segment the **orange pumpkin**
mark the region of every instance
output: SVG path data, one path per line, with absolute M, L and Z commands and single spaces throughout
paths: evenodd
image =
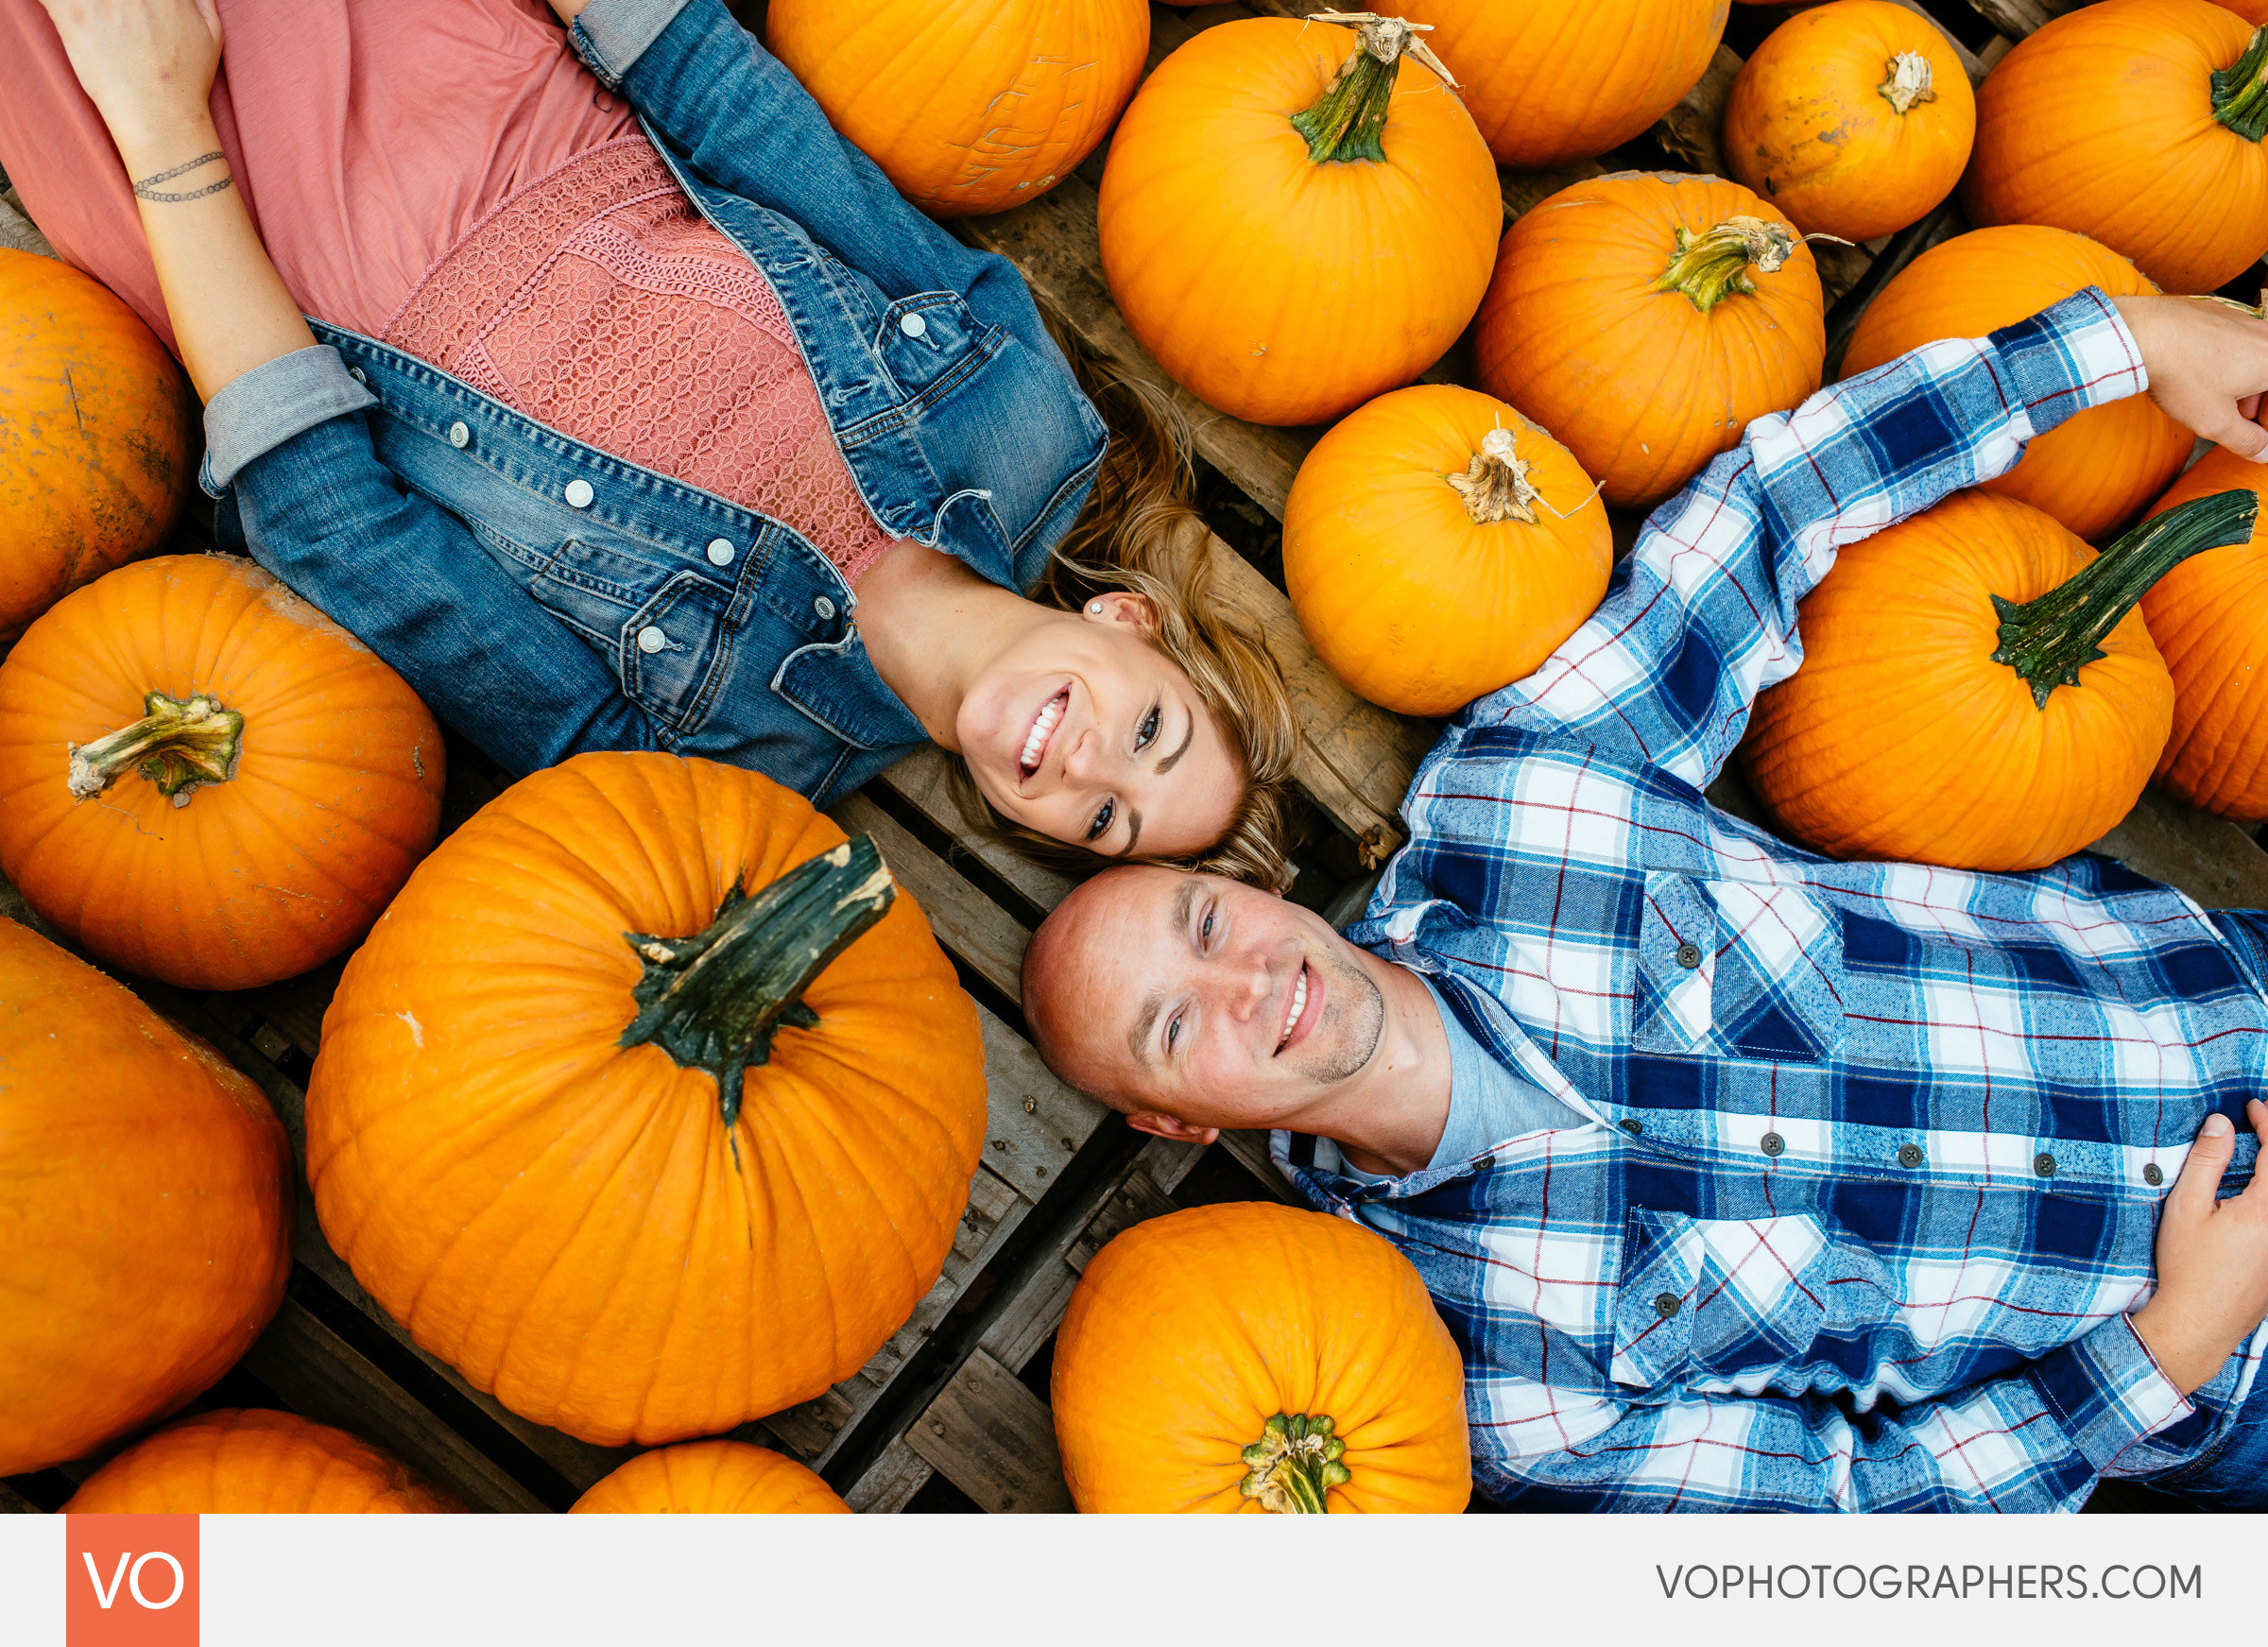
M 574 1513 L 786 1514 L 850 1514 L 850 1507 L 812 1470 L 776 1452 L 742 1442 L 713 1438 L 640 1453 L 594 1484 L 571 1508 Z
M 1591 482 L 1562 446 L 1491 396 L 1452 386 L 1418 386 L 1382 396 L 1336 424 L 1303 460 L 1282 516 L 1284 573 L 1294 611 L 1316 653 L 1354 692 L 1400 713 L 1441 715 L 1530 673 L 1598 606 L 1612 564 L 1611 531 Z
M 721 1432 L 818 1394 L 858 1369 L 901 1324 L 942 1271 L 985 1133 L 986 1089 L 975 1013 L 911 899 L 899 899 L 867 838 L 852 843 L 798 796 L 758 774 L 694 759 L 590 753 L 524 780 L 484 808 L 425 860 L 349 964 L 328 1014 L 307 1096 L 307 1169 L 323 1231 L 364 1286 L 428 1349 L 519 1414 L 601 1445 L 665 1442 Z
M 2066 228 L 2089 236 L 2133 260 L 2158 285 L 2174 293 L 2208 293 L 2234 279 L 2268 248 L 2268 37 L 2210 0 L 2105 0 L 2050 22 L 1994 65 L 1980 93 L 1974 161 L 1960 195 L 1967 216 L 1976 226 L 2030 223 Z
M 105 962 L 191 988 L 247 988 L 307 970 L 359 939 L 437 835 L 445 757 L 438 727 L 410 687 L 368 648 L 250 562 L 215 556 L 164 557 L 118 570 L 57 604 L 0 664 L 0 866 L 40 914 Z
M 69 1514 L 385 1514 L 461 1512 L 462 1503 L 433 1487 L 392 1457 L 342 1431 L 278 1410 L 218 1410 L 183 1420 L 136 1444 L 96 1470 L 63 1507 Z
M 2180 558 L 2249 535 L 2254 503 L 2249 493 L 2225 494 L 2145 523 L 2098 558 L 2053 519 L 2020 503 L 1971 489 L 1843 550 L 1834 567 L 1800 606 L 1804 661 L 1794 677 L 1760 695 L 1744 750 L 1751 784 L 1793 838 L 1832 857 L 1910 860 L 1968 869 L 2020 871 L 2055 863 L 2108 832 L 2137 802 L 2168 739 L 2174 693 L 2167 669 L 2133 602 Z
M 1051 1398 L 1066 1479 L 1075 1505 L 1084 1512 L 1461 1512 L 1471 1495 L 1460 1356 L 1413 1265 L 1381 1236 L 1349 1221 L 1265 1202 L 1229 1202 L 1179 1211 L 1135 1225 L 1110 1242 L 1087 1266 L 1058 1331 Z
M 54 259 L 0 249 L 0 645 L 5 645 L 64 593 L 156 547 L 173 527 L 191 487 L 197 409 L 180 369 L 151 331 L 105 287 Z
M 1393 9 L 1412 23 L 1435 26 L 1427 42 L 1447 64 L 1492 152 L 1505 165 L 1534 168 L 1596 156 L 1641 134 L 1684 97 L 1705 72 L 1724 33 L 1729 9 L 1723 0 L 1410 0 Z
M 1075 169 L 1109 129 L 1141 77 L 1149 43 L 1149 11 L 1143 0 L 963 0 L 942 7 L 926 0 L 876 0 L 850 9 L 831 0 L 771 0 L 765 25 L 766 43 L 810 92 L 837 131 L 876 162 L 899 191 L 934 216 L 947 218 L 997 212 L 1037 197 Z
M 2125 259 L 2081 235 L 2064 230 L 2011 225 L 1960 234 L 1925 251 L 1888 283 L 1866 308 L 1847 350 L 1841 374 L 1852 377 L 1937 339 L 1975 337 L 2017 322 L 2092 284 L 2113 297 L 2150 294 L 2156 288 Z M 2145 396 L 2138 395 L 2082 411 L 2031 442 L 2016 468 L 1984 486 L 2049 513 L 2082 538 L 2096 539 L 2126 523 L 2179 472 L 2194 443 L 2192 436 Z
M 2171 670 L 2174 693 L 2173 727 L 2156 775 L 2166 788 L 2189 803 L 2250 823 L 2268 821 L 2268 471 L 2216 445 L 2181 477 L 2152 510 L 2153 516 L 2192 500 L 2241 488 L 2256 494 L 2261 510 L 2249 541 L 2204 553 L 2176 566 L 2144 595 L 2142 605 L 2149 630 Z
M 2255 26 L 2268 25 L 2268 0 L 2217 0 L 2221 5 Z
M 1099 197 L 1100 252 L 1110 288 L 1135 335 L 1173 378 L 1214 408 L 1261 424 L 1301 424 L 1327 420 L 1425 370 L 1457 339 L 1485 291 L 1503 213 L 1496 171 L 1469 116 L 1429 67 L 1403 55 L 1410 34 L 1398 24 L 1365 25 L 1359 43 L 1332 27 L 1267 17 L 1223 24 L 1196 35 L 1160 65 L 1136 95 L 1114 137 Z
M 28 1471 L 83 1456 L 174 1410 L 222 1375 L 254 1341 L 279 1306 L 290 1263 L 292 1203 L 286 1136 L 259 1090 L 209 1049 L 159 1018 L 124 988 L 19 924 L 0 918 L 0 1475 Z
M 1818 387 L 1826 346 L 1821 287 L 1813 257 L 1781 214 L 1746 189 L 1720 179 L 1624 172 L 1580 182 L 1553 196 L 1518 220 L 1504 238 L 1479 321 L 1476 350 L 1481 386 L 1550 431 L 1602 485 L 1608 505 L 1644 509 L 1669 496 L 1738 440 L 1755 416 L 1794 407 Z
M 1950 195 L 1967 164 L 1975 129 L 1974 96 L 1953 45 L 1929 19 L 1887 0 L 1834 0 L 1784 22 L 1743 65 L 1727 102 L 1723 128 L 1723 152 L 1735 180 L 1768 198 L 1800 230 L 1861 242 L 1895 232 L 1926 215 Z

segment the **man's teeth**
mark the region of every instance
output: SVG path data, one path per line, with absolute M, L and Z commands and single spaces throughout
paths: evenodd
M 1288 1042 L 1298 1024 L 1306 1004 L 1308 990 L 1308 976 L 1303 964 L 1296 981 L 1291 1009 L 1282 1036 L 1279 1043 L 1279 1052 Z
M 1064 709 L 1064 695 L 1059 694 L 1044 706 L 1036 719 L 1020 759 L 1021 769 L 1028 776 L 1035 771 L 1049 736 L 1061 718 Z

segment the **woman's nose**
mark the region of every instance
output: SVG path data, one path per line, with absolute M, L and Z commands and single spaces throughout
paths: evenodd
M 1079 730 L 1066 753 L 1063 769 L 1066 780 L 1073 783 L 1089 786 L 1114 781 L 1118 775 L 1109 770 L 1109 753 L 1096 729 L 1091 726 Z

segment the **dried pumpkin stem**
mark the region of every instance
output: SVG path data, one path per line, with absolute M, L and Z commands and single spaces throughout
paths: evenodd
M 2105 657 L 2099 644 L 2152 586 L 2176 564 L 2196 554 L 2249 540 L 2259 502 L 2250 490 L 2234 489 L 2187 503 L 2140 523 L 2059 587 L 2021 606 L 1998 595 L 1991 597 L 2001 620 L 1993 661 L 2009 665 L 2030 684 L 2037 707 L 2044 710 L 2056 686 L 2078 684 L 2081 666 Z
M 1878 90 L 1897 113 L 1903 115 L 1918 104 L 1936 100 L 1929 60 L 1922 53 L 1909 51 L 1898 53 L 1889 60 L 1887 77 Z
M 1534 524 L 1538 518 L 1532 506 L 1540 496 L 1528 478 L 1530 465 L 1516 455 L 1512 431 L 1497 426 L 1484 436 L 1481 449 L 1465 472 L 1446 475 L 1446 482 L 1463 499 L 1469 518 L 1477 524 L 1495 523 L 1508 519 Z
M 1757 289 L 1748 272 L 1752 264 L 1758 272 L 1770 274 L 1781 269 L 1798 243 L 1797 237 L 1785 224 L 1737 214 L 1696 236 L 1681 226 L 1676 229 L 1676 249 L 1663 275 L 1654 283 L 1653 291 L 1680 291 L 1705 315 L 1727 297 L 1753 293 Z
M 735 885 L 707 930 L 684 938 L 624 934 L 645 968 L 632 993 L 639 1009 L 620 1038 L 619 1046 L 659 1045 L 680 1066 L 705 1068 L 717 1081 L 722 1116 L 728 1130 L 738 1122 L 746 1066 L 766 1064 L 774 1037 L 781 1025 L 814 1028 L 819 1018 L 799 1001 L 804 989 L 843 950 L 880 920 L 896 898 L 896 887 L 870 837 L 862 834 L 802 865 L 750 897 Z
M 70 746 L 67 783 L 74 799 L 84 800 L 105 791 L 133 766 L 178 806 L 186 804 L 197 787 L 228 781 L 233 776 L 241 754 L 244 716 L 200 693 L 182 702 L 153 690 L 144 696 L 145 718 L 87 744 Z
M 2240 59 L 2228 69 L 2214 72 L 2210 78 L 2212 108 L 2216 120 L 2247 140 L 2259 142 L 2268 135 L 2268 24 L 2256 28 Z
M 1266 1420 L 1261 1439 L 1242 1450 L 1241 1457 L 1249 1471 L 1239 1483 L 1243 1496 L 1260 1501 L 1263 1508 L 1277 1514 L 1328 1513 L 1327 1490 L 1349 1483 L 1352 1473 L 1343 1461 L 1346 1445 L 1332 1433 L 1335 1422 L 1332 1416 L 1279 1414 Z
M 1384 162 L 1382 132 L 1387 118 L 1402 55 L 1413 55 L 1453 87 L 1454 78 L 1417 36 L 1432 27 L 1371 12 L 1347 13 L 1329 11 L 1311 15 L 1308 20 L 1349 27 L 1357 33 L 1359 45 L 1335 74 L 1321 98 L 1309 108 L 1290 117 L 1290 123 L 1308 144 L 1312 163 L 1367 161 Z

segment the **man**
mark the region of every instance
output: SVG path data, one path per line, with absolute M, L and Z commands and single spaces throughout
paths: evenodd
M 1477 1482 L 1489 1496 L 1545 1508 L 2073 1509 L 2106 1474 L 2254 1505 L 2268 1500 L 2268 1395 L 2252 1401 L 2268 1309 L 2268 1188 L 2240 1189 L 2268 1125 L 2268 926 L 2217 916 L 2095 856 L 2012 877 L 1815 859 L 1711 808 L 1701 794 L 1735 746 L 1755 694 L 1798 667 L 1796 606 L 1847 543 L 2015 464 L 2024 442 L 2081 408 L 2149 386 L 2168 412 L 2245 455 L 2267 457 L 2268 325 L 2177 299 L 2108 300 L 2090 290 L 1984 340 L 1940 343 L 1768 419 L 1652 521 L 1596 615 L 1535 675 L 1467 708 L 1420 767 L 1404 804 L 1412 837 L 1349 936 L 1265 891 L 1154 867 L 1113 870 L 1078 889 L 1038 933 L 1026 959 L 1025 1012 L 1053 1066 L 1157 1135 L 1209 1142 L 1219 1127 L 1276 1127 L 1278 1160 L 1313 1203 L 1382 1231 L 1416 1262 L 1465 1352 Z

